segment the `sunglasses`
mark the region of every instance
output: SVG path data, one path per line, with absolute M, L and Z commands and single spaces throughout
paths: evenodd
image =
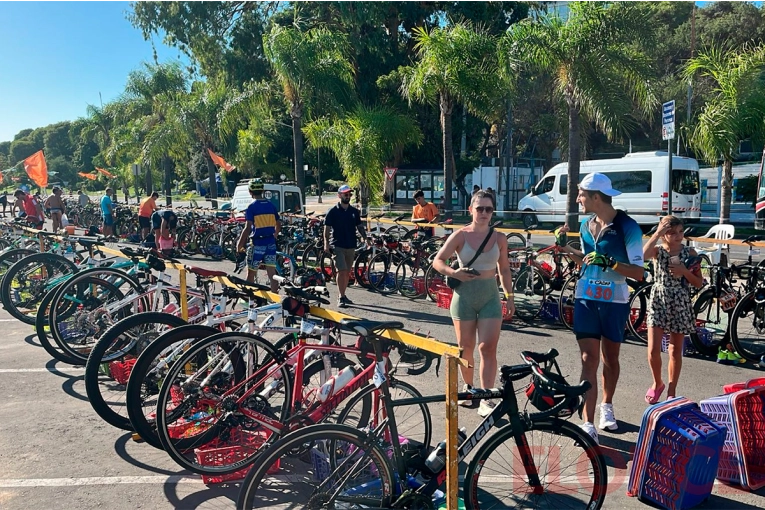
M 485 213 L 490 214 L 494 212 L 494 208 L 490 206 L 476 206 L 478 207 L 474 207 L 474 210 L 481 214 Z

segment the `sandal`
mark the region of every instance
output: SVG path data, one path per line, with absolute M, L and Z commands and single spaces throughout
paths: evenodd
M 651 388 L 646 392 L 645 399 L 647 403 L 652 405 L 658 403 L 663 392 L 665 388 L 665 384 L 662 384 L 661 386 L 655 389 Z

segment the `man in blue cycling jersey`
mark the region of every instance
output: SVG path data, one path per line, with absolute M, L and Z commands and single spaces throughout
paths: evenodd
M 584 409 L 585 421 L 581 427 L 597 442 L 599 433 L 593 424 L 597 399 L 597 375 L 601 354 L 603 361 L 602 383 L 603 387 L 599 429 L 615 431 L 618 427 L 612 401 L 620 373 L 619 358 L 620 348 L 629 314 L 629 288 L 626 278 L 641 280 L 644 273 L 642 249 L 642 232 L 637 223 L 622 211 L 617 211 L 612 204 L 612 198 L 622 193 L 612 188 L 610 179 L 605 174 L 591 173 L 584 177 L 580 185 L 577 200 L 585 214 L 592 214 L 581 222 L 580 231 L 582 252 L 566 246 L 562 248 L 583 268 L 575 292 L 574 323 L 573 329 L 580 347 L 582 359 L 582 379 L 592 383 L 592 389 L 587 392 Z
M 276 271 L 276 237 L 280 230 L 279 215 L 277 210 L 271 201 L 263 198 L 264 184 L 259 180 L 252 179 L 249 184 L 248 188 L 253 201 L 247 208 L 245 212 L 246 225 L 238 241 L 238 254 L 244 253 L 248 236 L 250 240 L 249 248 L 251 255 L 247 257 L 248 273 L 247 281 L 253 282 L 259 265 L 264 263 L 270 282 L 272 292 L 278 292 L 279 284 L 274 278 Z M 238 255 L 237 269 L 239 266 L 239 260 L 242 255 Z

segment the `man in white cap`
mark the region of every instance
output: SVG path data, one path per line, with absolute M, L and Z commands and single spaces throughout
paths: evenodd
M 620 372 L 619 360 L 620 346 L 624 339 L 624 331 L 630 312 L 628 303 L 630 290 L 626 282 L 627 277 L 641 281 L 644 275 L 642 241 L 642 232 L 637 223 L 624 212 L 614 209 L 611 198 L 621 193 L 613 188 L 610 179 L 604 174 L 592 173 L 585 176 L 580 185 L 577 200 L 585 214 L 592 215 L 581 221 L 580 230 L 582 252 L 566 246 L 562 247 L 582 268 L 582 275 L 578 281 L 575 293 L 574 322 L 573 328 L 580 348 L 582 359 L 582 372 L 581 379 L 589 381 L 593 386 L 586 396 L 584 411 L 585 423 L 581 426 L 597 443 L 599 434 L 593 423 L 597 398 L 597 375 L 601 354 L 603 359 L 602 392 L 599 429 L 615 431 L 618 427 L 612 402 Z
M 324 237 L 324 250 L 333 253 L 335 266 L 337 271 L 337 283 L 339 294 L 338 307 L 344 308 L 353 303 L 345 296 L 350 273 L 353 268 L 357 244 L 356 237 L 356 230 L 366 240 L 365 230 L 361 219 L 361 215 L 358 209 L 350 205 L 352 190 L 348 185 L 342 185 L 338 190 L 339 203 L 330 209 L 325 216 Z

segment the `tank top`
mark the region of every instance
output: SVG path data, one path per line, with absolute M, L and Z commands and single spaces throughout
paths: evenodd
M 471 265 L 471 267 L 479 271 L 494 269 L 496 268 L 499 258 L 499 249 L 496 240 L 495 240 L 491 248 L 487 251 L 482 252 Z M 472 259 L 476 255 L 476 251 L 466 240 L 461 251 L 457 253 L 457 256 L 461 267 L 465 267 L 464 264 Z

